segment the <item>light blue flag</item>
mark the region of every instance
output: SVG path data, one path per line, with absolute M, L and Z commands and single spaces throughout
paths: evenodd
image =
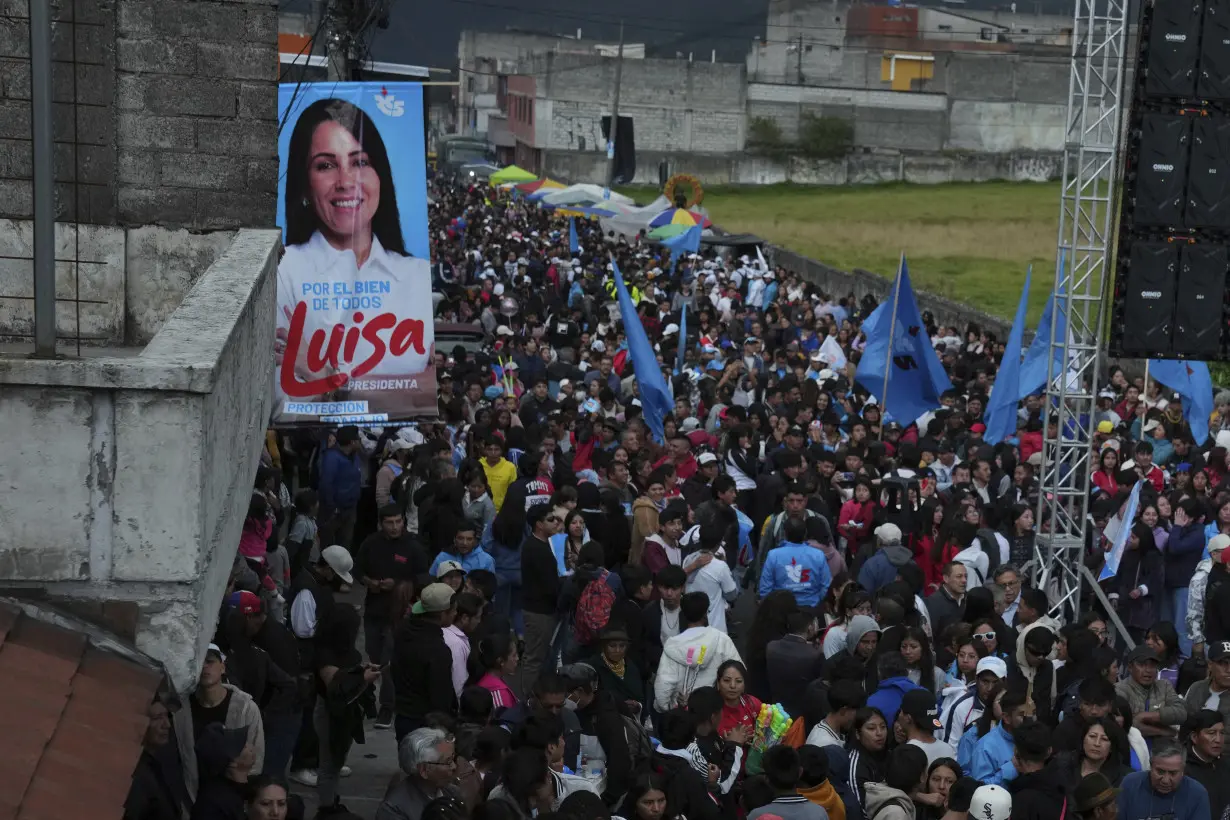
M 1047 387 L 1047 355 L 1051 349 L 1052 323 L 1055 324 L 1054 337 L 1057 342 L 1062 342 L 1067 331 L 1066 320 L 1062 314 L 1057 311 L 1057 294 L 1053 291 L 1044 310 L 1035 336 L 1030 345 L 1020 366 L 1018 400 Z M 1065 365 L 1061 348 L 1057 346 L 1052 353 L 1053 365 L 1051 372 L 1052 378 L 1061 373 Z M 998 375 L 997 382 L 1003 377 Z
M 1110 551 L 1106 555 L 1105 563 L 1099 576 L 1099 582 L 1113 577 L 1117 574 L 1125 548 L 1129 540 L 1131 531 L 1139 504 L 1139 497 L 1144 481 L 1136 482 L 1126 503 L 1119 528 L 1115 534 Z
M 883 410 L 904 426 L 911 424 L 926 412 L 940 406 L 940 395 L 953 386 L 934 350 L 921 318 L 905 260 L 903 256 L 898 276 L 887 300 L 875 310 L 863 325 L 867 341 L 855 378 L 858 383 L 878 398 Z M 887 395 L 879 395 L 885 392 L 885 371 L 887 370 Z
M 1149 375 L 1157 381 L 1180 395 L 1185 419 L 1188 423 L 1197 446 L 1203 445 L 1209 437 L 1209 418 L 1214 409 L 1211 377 L 1206 363 L 1174 360 L 1149 360 Z
M 621 318 L 627 338 L 629 356 L 635 372 L 644 419 L 656 441 L 664 445 L 664 419 L 673 409 L 673 400 L 661 372 L 653 347 L 650 343 L 613 255 L 611 261 Z
M 685 303 L 682 307 L 678 336 L 678 346 L 676 366 L 674 371 L 676 375 L 682 372 L 685 362 L 685 354 L 687 342 L 687 304 Z
M 994 445 L 1014 435 L 1017 427 L 1018 389 L 1021 366 L 1021 357 L 1032 271 L 1030 265 L 1026 278 L 1013 325 L 986 409 L 985 420 L 986 430 L 983 437 L 987 444 Z
M 700 225 L 696 225 L 675 236 L 661 240 L 661 244 L 668 248 L 671 252 L 672 257 L 671 266 L 672 275 L 680 257 L 685 253 L 698 253 L 703 229 Z
M 570 252 L 575 255 L 580 253 L 580 248 L 578 236 L 576 229 L 575 217 L 569 217 L 569 232 Z

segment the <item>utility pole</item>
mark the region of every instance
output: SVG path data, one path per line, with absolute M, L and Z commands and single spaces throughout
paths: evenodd
M 604 198 L 609 200 L 614 179 L 615 167 L 615 149 L 618 126 L 619 107 L 622 77 L 624 42 L 624 24 L 621 19 L 620 28 L 620 33 L 615 76 L 615 84 L 607 150 L 606 184 L 604 191 Z
M 349 15 L 343 15 L 341 9 L 331 7 L 330 0 L 319 0 L 319 13 L 324 23 L 320 26 L 324 39 L 324 54 L 326 61 L 326 70 L 327 80 L 331 82 L 345 81 L 350 79 L 349 42 L 350 44 Z M 346 17 L 344 24 L 338 17 Z
M 32 75 L 33 249 L 33 277 L 35 356 L 39 358 L 54 358 L 56 354 L 56 293 L 54 164 L 51 71 L 52 37 L 52 15 L 49 3 L 37 1 L 30 3 L 29 34 Z
M 802 34 L 800 34 L 798 40 L 797 73 L 798 79 L 798 83 L 801 87 L 804 83 L 803 64 L 803 53 L 804 47 Z

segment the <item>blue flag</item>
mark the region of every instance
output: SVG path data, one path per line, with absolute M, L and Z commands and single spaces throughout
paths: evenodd
M 671 273 L 673 274 L 680 256 L 685 253 L 698 253 L 703 228 L 699 225 L 695 225 L 687 230 L 672 237 L 661 240 L 661 244 L 668 248 L 671 252 L 672 257 L 671 266 Z
M 635 372 L 644 419 L 656 441 L 664 444 L 664 419 L 673 409 L 674 404 L 653 350 L 617 264 L 612 256 L 611 260 L 621 319 L 626 333 L 629 355 Z
M 569 217 L 569 232 L 570 252 L 575 255 L 580 253 L 580 248 L 575 221 L 575 217 Z
M 1197 446 L 1203 445 L 1209 437 L 1209 418 L 1214 409 L 1211 377 L 1206 363 L 1171 360 L 1149 360 L 1149 375 L 1157 381 L 1180 395 L 1185 419 L 1188 423 Z
M 682 372 L 685 362 L 685 354 L 687 342 L 687 304 L 685 303 L 682 307 L 680 323 L 679 322 L 678 346 L 676 366 L 674 371 L 676 375 Z
M 936 354 L 923 324 L 903 256 L 897 280 L 887 300 L 870 315 L 863 326 L 867 341 L 854 379 L 878 398 L 884 410 L 904 426 L 908 426 L 925 413 L 940 406 L 940 395 L 953 386 Z M 884 392 L 887 367 L 887 395 L 879 395 Z
M 1052 324 L 1055 324 L 1054 337 L 1057 342 L 1062 342 L 1068 332 L 1064 315 L 1057 311 L 1057 293 L 1053 291 L 1045 307 L 1036 333 L 1020 367 L 1018 398 L 1022 399 L 1031 394 L 1047 387 L 1048 353 L 1051 347 Z M 1057 348 L 1052 353 L 1053 359 L 1052 378 L 1060 374 L 1065 366 L 1061 349 Z M 1059 266 L 1065 265 L 1063 252 L 1061 251 Z M 1058 292 L 1061 296 L 1064 291 L 1061 287 Z
M 1117 574 L 1124 551 L 1129 540 L 1131 531 L 1139 504 L 1140 492 L 1144 482 L 1141 480 L 1136 482 L 1125 505 L 1122 518 L 1116 521 L 1118 528 L 1114 533 L 1111 549 L 1107 552 L 1104 565 L 1099 576 L 1099 582 L 1113 577 Z
M 985 416 L 986 430 L 983 437 L 987 444 L 994 445 L 1015 434 L 1017 426 L 1018 391 L 1021 357 L 1032 271 L 1029 267 L 1013 325 L 988 403 Z

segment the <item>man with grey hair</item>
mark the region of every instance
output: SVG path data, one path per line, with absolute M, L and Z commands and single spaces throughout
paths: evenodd
M 1184 748 L 1175 741 L 1164 740 L 1154 743 L 1148 770 L 1129 774 L 1122 782 L 1118 798 L 1119 820 L 1145 820 L 1164 816 L 1168 820 L 1210 820 L 1210 804 L 1207 791 L 1198 781 L 1184 775 L 1186 756 Z
M 1012 627 L 1016 617 L 1021 589 L 1021 576 L 1015 565 L 1007 563 L 996 568 L 993 574 L 994 585 L 1002 590 L 1004 594 L 1004 608 L 1001 616 L 1005 623 Z M 996 598 L 998 604 L 998 594 Z
M 419 820 L 426 806 L 431 800 L 444 796 L 460 797 L 460 792 L 452 784 L 456 776 L 456 758 L 454 738 L 443 730 L 435 728 L 420 728 L 404 736 L 398 747 L 398 763 L 405 776 L 392 784 L 375 814 L 375 820 Z

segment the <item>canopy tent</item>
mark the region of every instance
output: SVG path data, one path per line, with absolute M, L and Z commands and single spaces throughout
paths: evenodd
M 569 216 L 573 216 L 593 219 L 608 218 L 616 215 L 616 211 L 596 206 L 578 206 L 571 205 L 567 206 L 562 206 L 556 210 L 556 215 Z
M 612 218 L 602 220 L 602 228 L 605 234 L 613 231 L 617 236 L 635 237 L 639 232 L 647 229 L 651 220 L 656 216 L 671 207 L 670 201 L 661 195 L 649 205 L 642 207 L 638 207 L 633 204 L 617 206 L 611 210 L 617 210 L 618 214 Z
M 564 189 L 564 184 L 547 178 L 542 178 L 533 181 L 521 183 L 514 186 L 517 190 L 523 194 L 532 194 L 541 191 L 544 195 L 553 190 Z
M 536 180 L 536 175 L 515 165 L 511 165 L 502 169 L 491 175 L 489 182 L 493 185 L 499 185 L 509 183 L 518 183 Z
M 713 223 L 704 215 L 696 212 L 678 208 L 669 208 L 653 218 L 649 223 L 649 227 L 656 228 L 671 224 L 681 225 L 686 228 L 698 224 L 706 228 L 711 227 Z
M 603 186 L 590 184 L 575 184 L 559 190 L 551 192 L 544 196 L 540 200 L 544 206 L 579 205 L 598 205 L 604 209 L 613 210 L 612 203 L 629 205 L 634 204 L 633 200 L 614 191 L 610 191 L 610 199 L 605 199 Z

